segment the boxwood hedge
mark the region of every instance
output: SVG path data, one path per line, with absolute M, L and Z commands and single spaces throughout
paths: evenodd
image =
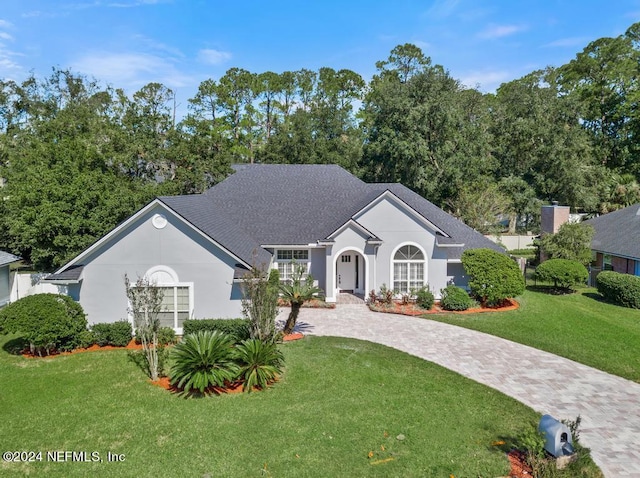
M 620 273 L 612 271 L 602 271 L 597 276 L 597 287 L 598 291 L 606 301 L 629 308 L 640 308 L 640 277 Z
M 219 331 L 231 335 L 236 343 L 250 338 L 250 323 L 249 319 L 238 318 L 234 319 L 188 319 L 183 322 L 183 334 L 184 336 L 206 330 L 211 331 Z

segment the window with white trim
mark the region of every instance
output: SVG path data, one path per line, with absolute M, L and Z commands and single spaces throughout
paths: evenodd
M 162 301 L 158 318 L 161 326 L 166 327 L 170 327 L 179 332 L 182 329 L 184 320 L 191 317 L 193 309 L 193 282 L 180 282 L 177 274 L 174 270 L 167 266 L 160 265 L 150 268 L 145 275 L 148 278 L 149 282 L 162 291 Z
M 296 265 L 303 264 L 308 271 L 309 255 L 309 251 L 301 249 L 283 249 L 281 250 L 277 250 L 276 255 L 276 262 L 281 281 L 286 282 L 291 280 Z
M 158 316 L 161 326 L 175 328 L 182 328 L 184 320 L 189 318 L 190 314 L 190 293 L 189 286 L 168 286 L 163 285 L 158 286 L 163 292 L 163 297 L 161 310 Z
M 424 255 L 420 249 L 415 246 L 410 245 L 406 245 L 397 250 L 393 259 L 393 288 L 395 292 L 403 294 L 409 293 L 413 290 L 421 289 L 424 285 L 424 278 L 425 260 Z

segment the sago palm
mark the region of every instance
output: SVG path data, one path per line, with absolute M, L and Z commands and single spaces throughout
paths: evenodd
M 170 372 L 171 384 L 189 393 L 193 388 L 203 394 L 210 386 L 223 386 L 226 381 L 233 381 L 237 376 L 237 366 L 234 361 L 233 339 L 229 335 L 219 332 L 201 331 L 194 334 L 187 335 L 182 342 L 176 345 L 171 352 L 174 363 Z
M 249 339 L 244 341 L 235 347 L 236 359 L 239 365 L 239 370 L 238 377 L 243 380 L 243 391 L 251 392 L 256 387 L 263 389 L 281 373 L 284 358 L 276 343 L 272 341 L 265 342 L 257 339 Z

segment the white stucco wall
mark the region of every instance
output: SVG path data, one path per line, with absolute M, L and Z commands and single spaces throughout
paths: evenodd
M 124 283 L 125 273 L 132 282 L 155 266 L 167 266 L 177 273 L 180 283 L 193 283 L 194 308 L 192 318 L 241 317 L 240 291 L 238 285 L 233 283 L 233 270 L 237 261 L 225 251 L 217 247 L 160 205 L 157 205 L 125 227 L 121 232 L 80 262 L 85 264 L 79 291 L 79 300 L 88 316 L 89 323 L 112 322 L 127 318 L 127 300 Z M 155 213 L 163 213 L 167 220 L 166 226 L 160 230 L 151 223 Z
M 393 287 L 393 274 L 392 261 L 394 253 L 402 246 L 408 244 L 417 246 L 425 252 L 425 282 L 438 297 L 440 289 L 445 287 L 450 277 L 447 273 L 446 251 L 435 246 L 435 232 L 419 219 L 400 202 L 391 196 L 382 198 L 360 213 L 355 219 L 363 226 L 378 236 L 384 242 L 377 249 L 375 265 L 375 270 L 369 288 L 379 290 L 383 284 L 389 287 Z

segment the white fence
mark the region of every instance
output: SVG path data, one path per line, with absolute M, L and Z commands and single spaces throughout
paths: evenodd
M 486 235 L 487 238 L 494 242 L 503 246 L 508 250 L 512 250 L 529 248 L 533 248 L 533 241 L 538 236 L 530 235 L 501 235 L 497 236 L 493 235 Z
M 10 279 L 10 285 L 11 289 L 10 294 L 10 302 L 14 302 L 23 297 L 40 293 L 67 294 L 67 286 L 43 282 L 40 281 L 49 274 L 43 273 L 15 273 Z

